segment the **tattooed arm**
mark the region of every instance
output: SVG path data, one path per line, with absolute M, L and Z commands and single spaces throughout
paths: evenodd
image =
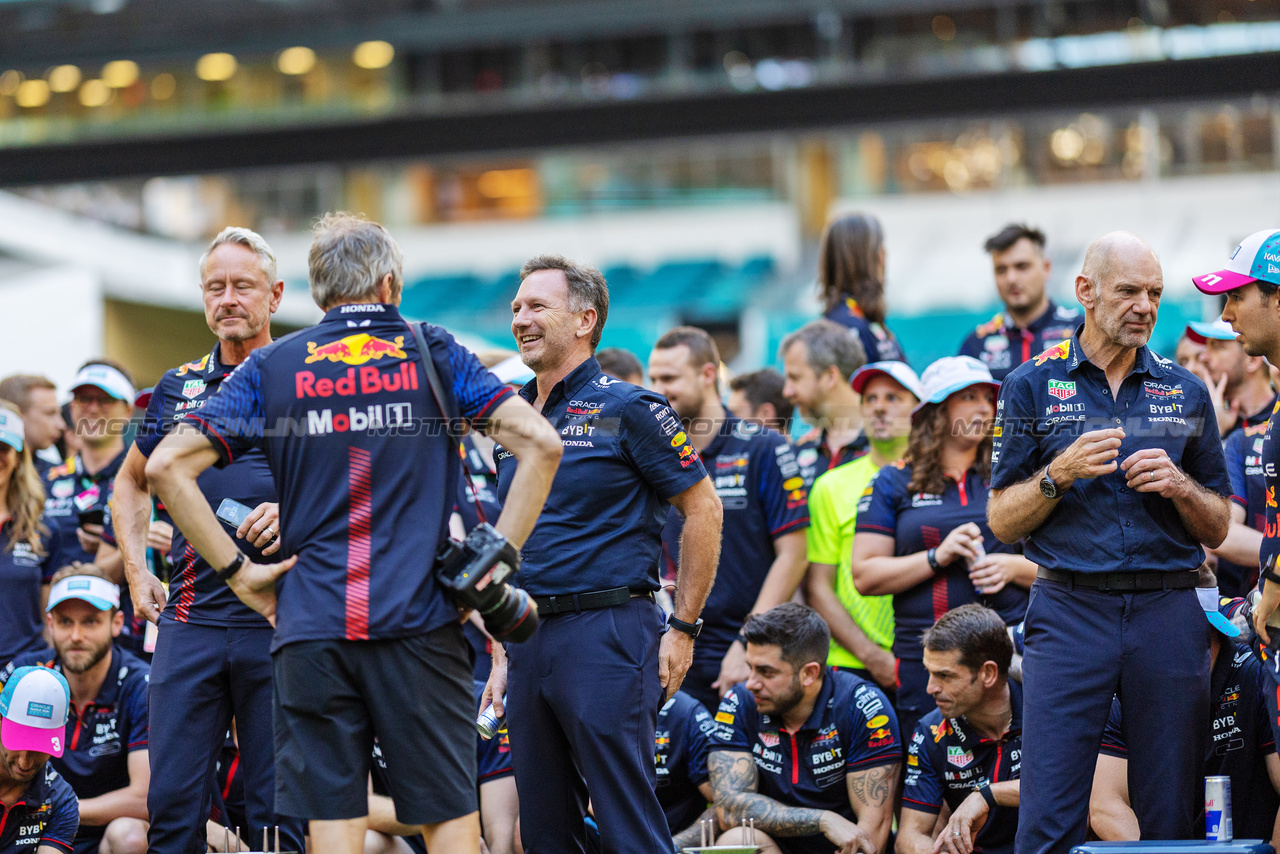
M 748 818 L 754 819 L 756 828 L 771 836 L 782 837 L 806 836 L 821 833 L 846 853 L 860 850 L 868 854 L 878 854 L 878 850 L 864 831 L 850 821 L 831 811 L 787 806 L 774 799 L 756 793 L 758 772 L 751 754 L 747 752 L 719 750 L 711 753 L 709 759 L 710 776 L 715 795 L 715 809 L 721 826 L 732 827 L 741 824 Z
M 716 814 L 714 803 L 714 793 L 710 783 L 704 782 L 698 786 L 699 791 L 710 805 L 691 825 L 675 835 L 673 841 L 675 849 L 680 851 L 687 847 L 693 847 L 701 844 L 700 826 L 703 821 L 715 818 Z M 719 827 L 715 831 L 719 833 Z
M 847 774 L 846 781 L 851 806 L 857 819 L 857 827 L 864 831 L 874 845 L 874 851 L 882 851 L 887 844 L 893 820 L 894 797 L 901 772 L 901 765 L 895 763 L 860 770 Z

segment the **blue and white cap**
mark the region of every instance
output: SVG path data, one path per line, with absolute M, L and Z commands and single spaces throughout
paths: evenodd
M 25 426 L 21 416 L 16 412 L 5 407 L 0 407 L 0 441 L 21 452 L 24 447 Z
M 94 386 L 106 392 L 118 400 L 125 400 L 132 403 L 135 398 L 135 391 L 129 380 L 118 370 L 108 365 L 94 364 L 85 367 L 77 374 L 71 386 L 72 390 L 85 386 Z
M 877 376 L 884 375 L 895 381 L 919 400 L 924 400 L 925 393 L 919 377 L 906 363 L 899 361 L 877 361 L 865 365 L 856 371 L 851 378 L 851 386 L 856 393 L 861 394 L 870 380 Z
M 968 356 L 952 356 L 938 359 L 926 368 L 922 376 L 923 394 L 920 404 L 912 412 L 914 418 L 926 405 L 941 403 L 954 393 L 974 385 L 988 385 L 997 393 L 1001 384 L 993 378 L 988 367 L 978 359 Z
M 1188 323 L 1185 332 L 1188 338 L 1198 344 L 1204 344 L 1208 340 L 1227 340 L 1234 341 L 1238 337 L 1229 324 L 1220 319 L 1212 321 L 1193 321 Z
M 26 666 L 15 669 L 0 694 L 0 741 L 7 750 L 40 752 L 55 757 L 62 757 L 64 750 L 64 738 L 69 706 L 69 687 L 62 674 L 45 667 Z
M 61 579 L 51 587 L 46 611 L 52 611 L 58 604 L 73 599 L 84 601 L 101 611 L 118 609 L 120 605 L 120 591 L 119 586 L 103 578 L 86 575 L 70 575 Z
M 1202 607 L 1209 622 L 1215 629 L 1228 638 L 1238 638 L 1241 633 L 1240 629 L 1219 611 L 1220 604 L 1219 587 L 1198 587 L 1196 591 Z

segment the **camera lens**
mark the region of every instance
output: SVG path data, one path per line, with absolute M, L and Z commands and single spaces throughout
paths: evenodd
M 494 638 L 519 643 L 531 637 L 539 623 L 536 606 L 531 597 L 523 590 L 503 583 L 497 588 L 501 593 L 490 606 L 479 609 L 485 626 Z

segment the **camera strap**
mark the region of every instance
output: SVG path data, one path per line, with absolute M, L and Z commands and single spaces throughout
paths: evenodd
M 420 364 L 422 365 L 429 387 L 446 422 L 446 433 L 449 439 L 451 450 L 457 453 L 462 467 L 462 475 L 471 491 L 479 522 L 488 522 L 471 476 L 464 449 L 459 438 L 452 430 L 456 415 L 447 408 L 445 392 L 442 381 L 431 357 L 428 345 L 422 332 L 420 323 L 406 321 L 413 335 L 418 351 Z

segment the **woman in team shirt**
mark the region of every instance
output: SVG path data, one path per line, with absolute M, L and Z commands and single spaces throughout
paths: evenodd
M 856 333 L 865 350 L 866 362 L 907 360 L 897 339 L 885 324 L 886 309 L 884 288 L 886 257 L 882 226 L 877 218 L 869 214 L 854 213 L 838 218 L 829 223 L 823 235 L 819 249 L 818 281 L 824 306 L 824 317 L 851 329 Z
M 898 669 L 897 709 L 902 733 L 911 733 L 917 720 L 933 708 L 922 658 L 921 634 L 949 610 L 974 601 L 995 609 L 1009 625 L 1020 621 L 1027 605 L 1027 591 L 1035 579 L 1036 566 L 996 539 L 985 523 L 992 450 L 992 427 L 998 386 L 985 365 L 969 356 L 938 359 L 922 375 L 925 399 L 915 411 L 906 459 L 880 470 L 859 501 L 851 571 L 858 592 L 865 595 L 893 594 L 895 626 L 893 649 Z
M 7 401 L 0 401 L 0 589 L 5 593 L 0 598 L 0 668 L 20 654 L 43 649 L 44 605 L 47 600 L 49 579 L 61 567 L 56 552 L 57 535 L 43 516 L 44 491 L 29 449 L 25 447 L 23 422 L 16 407 Z

